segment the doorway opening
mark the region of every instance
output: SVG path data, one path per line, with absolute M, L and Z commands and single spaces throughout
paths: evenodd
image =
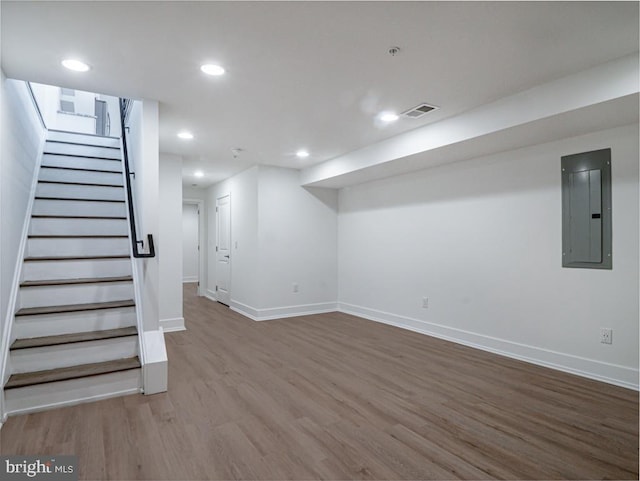
M 197 199 L 184 199 L 182 216 L 183 268 L 182 279 L 183 277 L 183 284 L 189 284 L 195 286 L 195 290 L 198 296 L 203 296 L 205 280 L 203 277 L 205 274 L 203 249 L 204 247 L 204 201 Z

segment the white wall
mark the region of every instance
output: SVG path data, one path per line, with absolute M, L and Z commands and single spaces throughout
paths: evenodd
M 182 251 L 183 255 L 182 278 L 183 282 L 195 282 L 199 281 L 199 253 L 198 249 L 199 241 L 199 222 L 198 205 L 194 204 L 187 204 L 183 203 L 182 210 Z
M 13 317 L 12 290 L 17 270 L 22 261 L 20 246 L 24 230 L 28 221 L 27 212 L 31 197 L 31 191 L 39 157 L 43 145 L 45 132 L 38 118 L 26 86 L 24 82 L 7 79 L 0 70 L 0 255 L 0 374 L 7 353 L 10 330 L 10 323 Z M 3 420 L 2 396 L 0 393 L 0 425 Z M 0 376 L 0 389 L 8 375 L 8 370 L 4 376 Z
M 183 268 L 182 241 L 182 158 L 178 156 L 164 153 L 160 155 L 159 181 L 161 193 L 159 207 L 162 214 L 159 219 L 159 235 L 157 241 L 157 253 L 159 261 L 159 318 L 164 330 L 175 330 L 184 328 L 183 308 L 182 273 Z
M 208 189 L 196 188 L 183 185 L 183 199 L 187 200 L 206 200 L 207 196 Z
M 260 284 L 258 306 L 261 317 L 310 311 L 335 309 L 335 302 L 337 298 L 337 191 L 316 188 L 306 189 L 300 186 L 299 171 L 277 167 L 259 166 L 259 262 Z M 297 284 L 297 293 L 292 287 Z
M 128 137 L 128 146 L 130 154 L 131 171 L 135 172 L 134 187 L 134 201 L 136 209 L 136 218 L 138 230 L 138 239 L 145 241 L 146 249 L 147 234 L 152 234 L 156 243 L 159 239 L 159 228 L 160 222 L 159 208 L 160 204 L 159 185 L 159 123 L 158 102 L 150 100 L 135 101 L 129 119 L 130 133 Z M 159 255 L 153 258 L 146 258 L 139 261 L 141 263 L 143 323 L 145 331 L 157 330 L 159 326 Z
M 624 385 L 638 386 L 638 124 L 448 165 L 340 190 L 339 231 L 339 308 L 374 319 Z M 612 147 L 613 203 L 613 270 L 569 269 L 561 267 L 561 205 L 560 156 L 608 147 Z M 600 327 L 613 327 L 613 345 L 599 343 Z M 422 297 L 428 297 L 429 308 L 422 308 Z
M 231 307 L 252 318 L 260 320 L 335 310 L 337 293 L 337 192 L 323 189 L 306 189 L 301 187 L 297 170 L 263 166 L 257 166 L 209 188 L 207 201 L 208 217 L 208 273 L 208 295 L 215 299 L 216 198 L 227 193 L 231 193 L 231 230 L 232 242 L 231 265 Z M 293 283 L 297 284 L 298 292 L 293 291 Z
M 24 82 L 7 79 L 2 71 L 0 106 L 1 110 L 0 125 L 1 138 L 0 177 L 0 250 L 1 254 L 0 269 L 0 323 L 5 323 L 10 292 L 16 267 L 22 260 L 17 257 L 26 217 L 37 160 L 41 150 L 45 132 L 37 116 L 32 102 Z

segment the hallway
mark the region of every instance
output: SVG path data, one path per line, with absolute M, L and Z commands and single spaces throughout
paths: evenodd
M 326 314 L 257 323 L 194 293 L 196 284 L 184 284 L 186 331 L 166 334 L 169 362 L 169 392 L 150 396 L 135 395 L 41 413 L 9 418 L 1 432 L 1 454 L 78 454 L 81 479 L 471 479 L 511 478 L 553 479 L 638 478 L 638 393 L 483 352 L 437 339 L 339 313 Z

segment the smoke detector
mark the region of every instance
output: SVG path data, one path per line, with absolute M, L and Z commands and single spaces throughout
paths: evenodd
M 417 119 L 432 111 L 437 109 L 438 107 L 434 106 L 424 103 L 422 103 L 402 113 L 401 112 L 401 116 L 408 117 L 408 118 Z

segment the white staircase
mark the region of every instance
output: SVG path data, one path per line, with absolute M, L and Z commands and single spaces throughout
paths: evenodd
M 119 139 L 63 132 L 49 131 L 39 174 L 26 248 L 9 355 L 10 376 L 4 388 L 6 413 L 17 413 L 138 392 L 142 385 L 129 234 Z

